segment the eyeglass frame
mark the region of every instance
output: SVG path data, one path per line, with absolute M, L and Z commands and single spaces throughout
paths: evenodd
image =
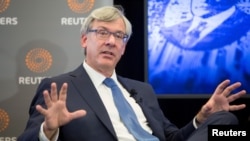
M 87 31 L 88 33 L 93 32 L 96 34 L 97 37 L 99 35 L 104 36 L 102 35 L 98 33 L 100 32 L 98 31 L 103 31 L 107 32 L 107 35 L 104 35 L 105 36 L 108 36 L 106 37 L 101 37 L 99 36 L 99 38 L 106 39 L 110 37 L 112 33 L 112 35 L 115 37 L 116 41 L 118 39 L 124 41 L 122 42 L 126 42 L 128 40 L 129 36 L 127 34 L 120 32 L 111 32 L 105 29 L 88 29 Z M 116 34 L 120 34 L 124 37 L 118 37 L 120 36 Z

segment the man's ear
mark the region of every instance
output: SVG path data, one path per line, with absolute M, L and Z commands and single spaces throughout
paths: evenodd
M 86 48 L 87 46 L 87 36 L 86 35 L 82 35 L 81 40 L 81 44 L 82 48 Z
M 126 42 L 123 46 L 122 56 L 123 55 L 124 55 L 126 48 Z

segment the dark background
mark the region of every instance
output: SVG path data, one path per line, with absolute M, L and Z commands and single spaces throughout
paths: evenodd
M 124 9 L 126 17 L 129 19 L 132 25 L 133 33 L 127 45 L 125 54 L 119 63 L 117 67 L 117 73 L 123 76 L 142 81 L 146 81 L 146 73 L 145 50 L 145 46 L 146 46 L 144 38 L 146 34 L 145 22 L 144 18 L 146 13 L 144 9 L 144 4 L 145 6 L 144 0 L 134 0 L 136 1 L 128 0 L 114 0 L 114 5 L 121 5 Z M 161 96 L 159 99 L 159 103 L 163 111 L 167 118 L 181 128 L 183 126 L 191 120 L 192 120 L 195 115 L 201 107 L 208 99 L 204 97 L 189 97 L 191 98 L 186 97 L 180 98 L 182 97 L 174 97 L 176 98 L 165 96 L 167 97 Z M 246 124 L 250 125 L 250 98 L 242 98 L 231 104 L 243 103 L 247 104 L 247 108 L 239 111 L 233 112 L 239 119 L 241 124 Z

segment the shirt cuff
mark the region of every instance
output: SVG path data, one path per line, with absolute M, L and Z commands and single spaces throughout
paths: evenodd
M 193 120 L 193 125 L 195 128 L 196 130 L 198 127 L 198 123 L 196 121 L 196 117 L 194 117 Z
M 56 141 L 58 139 L 59 133 L 59 128 L 56 132 L 56 133 L 51 140 L 48 139 L 45 134 L 43 130 L 43 127 L 44 123 L 42 123 L 40 128 L 39 135 L 39 140 L 42 141 Z

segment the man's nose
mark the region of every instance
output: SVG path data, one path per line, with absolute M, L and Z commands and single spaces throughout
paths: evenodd
M 109 34 L 111 35 L 107 38 L 106 43 L 113 44 L 115 44 L 116 40 L 115 36 L 113 34 Z

